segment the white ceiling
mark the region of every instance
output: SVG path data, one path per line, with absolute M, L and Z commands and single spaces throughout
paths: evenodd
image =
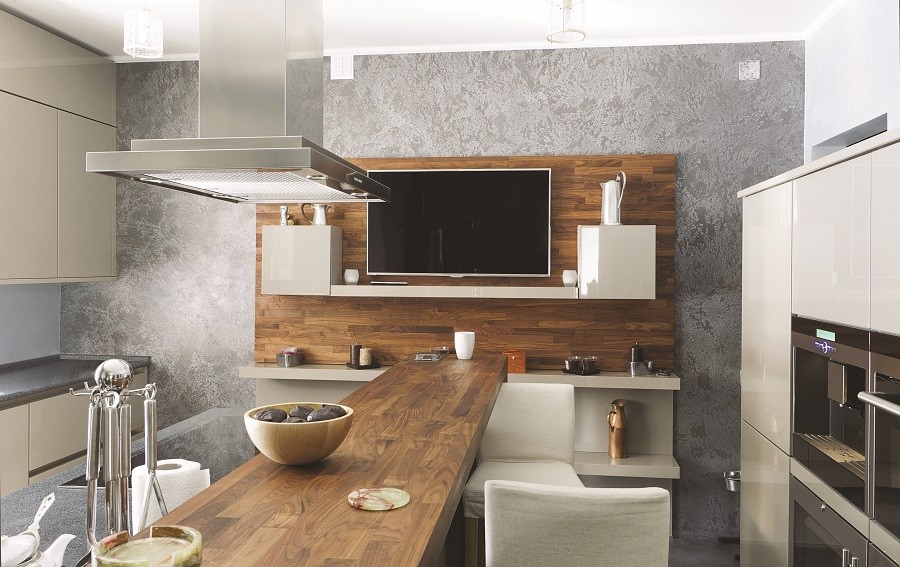
M 325 55 L 543 48 L 555 47 L 545 40 L 549 9 L 547 0 L 325 0 Z M 574 47 L 768 41 L 805 39 L 848 0 L 585 0 L 586 40 Z M 144 6 L 144 0 L 0 0 L 2 4 L 119 61 L 131 60 L 122 51 L 122 24 L 124 11 Z M 147 0 L 146 5 L 163 17 L 165 59 L 196 59 L 198 50 L 199 0 Z

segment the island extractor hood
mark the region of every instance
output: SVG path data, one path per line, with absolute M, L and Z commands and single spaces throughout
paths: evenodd
M 267 203 L 385 202 L 390 200 L 390 188 L 368 177 L 363 169 L 322 148 L 323 32 L 322 0 L 200 0 L 200 78 L 199 138 L 131 140 L 131 151 L 88 152 L 85 170 L 232 202 Z

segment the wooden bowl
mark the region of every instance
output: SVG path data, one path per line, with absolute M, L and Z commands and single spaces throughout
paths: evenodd
M 258 450 L 273 461 L 287 465 L 301 465 L 313 463 L 322 460 L 336 450 L 346 437 L 353 420 L 353 410 L 349 407 L 338 404 L 327 404 L 319 402 L 289 402 L 291 403 L 272 404 L 251 409 L 244 416 L 244 423 L 249 436 Z M 305 405 L 318 409 L 325 405 L 340 405 L 348 414 L 335 419 L 315 422 L 279 423 L 260 421 L 252 417 L 262 409 L 281 409 L 289 413 L 291 409 L 299 405 Z

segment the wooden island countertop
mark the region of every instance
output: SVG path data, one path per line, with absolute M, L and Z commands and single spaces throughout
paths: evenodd
M 396 365 L 340 402 L 355 409 L 354 421 L 346 439 L 332 455 L 317 464 L 291 467 L 278 464 L 259 454 L 156 523 L 161 525 L 182 524 L 198 529 L 203 535 L 203 564 L 217 567 L 346 566 L 356 565 L 401 567 L 435 564 L 448 533 L 500 387 L 507 374 L 506 358 L 499 355 L 482 355 L 463 362 L 450 355 L 437 362 L 406 361 Z M 411 503 L 400 509 L 380 512 L 362 511 L 350 507 L 346 498 L 354 489 L 373 486 L 393 486 L 409 491 Z

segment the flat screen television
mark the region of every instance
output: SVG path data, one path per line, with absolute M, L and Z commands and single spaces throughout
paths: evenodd
M 416 275 L 540 277 L 550 275 L 550 169 L 468 169 L 464 170 L 407 170 L 369 171 L 370 176 L 391 188 L 391 203 L 369 203 L 367 207 L 367 270 L 370 275 Z

